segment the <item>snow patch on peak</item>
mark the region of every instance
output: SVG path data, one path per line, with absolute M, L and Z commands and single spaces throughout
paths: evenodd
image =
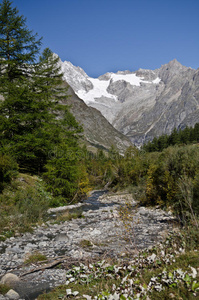
M 79 97 L 87 104 L 99 102 L 99 98 L 107 98 L 113 101 L 118 102 L 118 96 L 111 92 L 109 88 L 110 84 L 119 81 L 123 81 L 127 82 L 133 86 L 141 86 L 141 83 L 150 84 L 157 84 L 161 81 L 159 77 L 154 80 L 145 77 L 145 75 L 140 74 L 140 75 L 133 73 L 129 71 L 120 71 L 116 73 L 107 73 L 103 75 L 98 78 L 92 78 L 87 75 L 82 68 L 74 66 L 71 62 L 67 61 L 61 62 L 60 59 L 60 64 L 64 79 L 72 88 Z M 149 81 L 145 80 L 148 79 Z
M 87 77 L 87 78 L 92 84 L 93 88 L 89 90 L 85 91 L 87 90 L 81 88 L 75 93 L 82 99 L 83 99 L 86 104 L 93 103 L 95 103 L 98 98 L 105 97 L 111 99 L 115 101 L 118 101 L 118 97 L 108 92 L 108 88 L 111 83 L 111 82 L 124 81 L 128 82 L 129 83 L 133 86 L 140 86 L 141 83 L 154 84 L 158 84 L 162 80 L 158 77 L 152 81 L 148 81 L 144 80 L 144 77 L 140 77 L 133 73 L 128 74 L 114 73 L 107 73 L 105 77 L 100 76 L 100 78 L 93 78 Z
M 113 82 L 118 81 L 125 81 L 130 83 L 131 85 L 136 86 L 140 86 L 141 83 L 147 83 L 152 84 L 150 83 L 159 84 L 161 80 L 158 76 L 155 80 L 151 81 L 144 80 L 146 79 L 144 77 L 140 77 L 138 76 L 134 73 L 129 73 L 123 74 L 115 73 L 117 74 L 112 73 L 111 76 L 111 78 Z
M 110 98 L 116 101 L 117 101 L 117 97 L 109 93 L 108 93 L 107 89 L 109 85 L 110 81 L 111 80 L 100 80 L 97 78 L 89 78 L 89 80 L 92 84 L 93 85 L 93 89 L 92 89 L 87 92 L 86 91 L 81 89 L 77 91 L 77 95 L 82 99 L 83 99 L 86 104 L 90 103 L 91 102 L 96 102 L 96 100 L 94 99 L 104 97 Z
M 161 80 L 158 76 L 156 79 L 152 81 L 152 83 L 157 84 L 159 84 Z
M 147 83 L 150 83 L 147 81 L 143 81 L 144 77 L 140 77 L 136 76 L 137 75 L 133 73 L 129 74 L 117 74 L 119 73 L 115 74 L 114 73 L 112 74 L 111 75 L 111 80 L 112 78 L 113 82 L 118 81 L 123 81 L 121 80 L 128 82 L 132 85 L 136 86 L 140 86 L 141 81 L 142 82 Z

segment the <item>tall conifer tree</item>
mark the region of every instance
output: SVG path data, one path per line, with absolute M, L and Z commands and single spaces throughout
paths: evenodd
M 59 58 L 52 53 L 50 49 L 45 49 L 38 61 L 39 52 L 41 43 L 41 39 L 37 39 L 37 35 L 33 35 L 31 31 L 26 28 L 26 20 L 23 16 L 19 16 L 18 10 L 12 7 L 12 3 L 8 0 L 3 0 L 0 6 L 0 93 L 3 97 L 0 101 L 0 148 L 1 152 L 8 152 L 15 157 L 21 169 L 31 172 L 41 172 L 48 159 L 48 154 L 55 146 L 63 143 L 77 146 L 76 142 L 80 128 L 66 105 L 63 104 L 59 101 L 66 96 L 65 90 L 62 83 L 62 76 L 58 63 Z
M 26 28 L 26 19 L 22 16 L 20 16 L 17 8 L 12 8 L 12 3 L 8 0 L 3 0 L 0 6 L 0 93 L 3 97 L 4 101 L 0 101 L 1 128 L 0 126 L 1 140 L 8 144 L 7 138 L 9 140 L 14 139 L 15 136 L 19 134 L 23 135 L 24 131 L 27 126 L 26 114 L 30 107 L 31 95 L 29 88 L 29 82 L 32 75 L 31 74 L 33 69 L 32 67 L 35 62 L 40 49 L 41 39 L 37 39 L 37 34 L 33 35 L 31 31 Z

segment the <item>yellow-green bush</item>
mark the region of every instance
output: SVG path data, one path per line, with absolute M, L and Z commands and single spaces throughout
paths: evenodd
M 155 164 L 151 164 L 148 170 L 147 177 L 146 197 L 149 203 L 159 204 L 166 206 L 173 206 L 178 213 L 183 214 L 186 212 L 187 216 L 193 210 L 195 215 L 199 214 L 199 149 L 197 145 L 188 145 L 190 146 L 170 147 L 164 150 L 160 155 Z

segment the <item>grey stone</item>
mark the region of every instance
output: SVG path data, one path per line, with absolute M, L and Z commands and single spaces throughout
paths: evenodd
M 2 277 L 0 283 L 3 284 L 7 285 L 11 287 L 17 282 L 20 280 L 18 276 L 14 274 L 10 273 L 8 273 Z
M 7 297 L 12 300 L 19 300 L 20 297 L 18 293 L 11 289 L 4 295 Z
M 55 241 L 60 242 L 67 242 L 68 238 L 67 234 L 63 233 L 58 234 L 55 238 Z
M 42 241 L 43 242 L 39 242 L 38 246 L 40 247 L 38 248 L 42 248 L 47 246 L 47 243 Z

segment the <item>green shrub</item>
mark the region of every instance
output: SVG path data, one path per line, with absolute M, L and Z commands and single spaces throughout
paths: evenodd
M 199 150 L 197 145 L 188 145 L 190 146 L 178 147 L 170 147 L 164 150 L 154 164 L 152 163 L 149 168 L 147 175 L 146 196 L 149 203 L 157 205 L 158 204 L 162 206 L 172 206 L 177 213 L 186 220 L 192 219 L 199 214 Z
M 49 207 L 49 202 L 48 198 L 44 197 L 41 192 L 41 191 L 34 187 L 28 186 L 26 189 L 17 191 L 14 197 L 15 202 L 18 210 L 20 214 L 22 214 L 21 218 L 22 222 L 35 223 L 44 218 L 47 214 L 47 210 Z
M 39 178 L 35 176 L 30 176 L 26 174 L 21 174 L 16 179 L 12 181 L 10 185 L 7 186 L 0 195 L 0 234 L 2 235 L 2 239 L 12 236 L 17 232 L 21 232 L 32 231 L 32 225 L 38 222 L 43 222 L 47 216 L 47 211 L 49 207 L 52 198 L 50 194 L 46 191 L 45 187 Z
M 11 182 L 12 178 L 16 177 L 18 173 L 18 166 L 14 159 L 11 156 L 2 154 L 0 152 L 0 192 L 2 192 L 6 185 L 7 184 Z

